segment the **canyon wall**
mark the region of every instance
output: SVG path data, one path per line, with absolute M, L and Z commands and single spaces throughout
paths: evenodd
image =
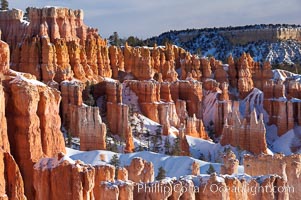
M 256 42 L 260 40 L 265 41 L 273 42 L 277 42 L 279 40 L 286 40 L 290 39 L 294 40 L 301 41 L 301 29 L 299 28 L 264 28 L 260 29 L 251 29 L 241 30 L 221 31 L 220 34 L 222 35 L 226 38 L 233 44 L 246 44 L 250 42 Z

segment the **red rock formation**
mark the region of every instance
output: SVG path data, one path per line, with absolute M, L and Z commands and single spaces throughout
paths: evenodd
M 272 175 L 260 177 L 256 178 L 258 179 L 253 178 L 247 181 L 244 179 L 239 179 L 235 177 L 229 176 L 221 177 L 217 177 L 216 174 L 211 174 L 209 180 L 207 177 L 201 178 L 198 193 L 196 193 L 196 199 L 243 199 L 248 199 L 252 200 L 261 199 L 283 199 L 287 200 L 290 199 L 288 195 L 288 190 L 283 190 L 283 188 L 287 187 L 287 182 L 282 178 L 276 175 Z
M 212 189 L 212 185 L 216 186 L 217 189 L 221 188 L 225 188 L 228 186 L 223 182 L 219 181 L 218 178 L 214 172 L 212 175 L 211 173 L 209 180 L 205 180 L 201 179 L 201 183 L 199 187 L 199 193 L 197 193 L 196 198 L 197 200 L 221 199 L 229 199 L 229 191 L 225 189 L 218 190 L 216 191 Z
M 225 123 L 223 131 L 222 138 L 220 142 L 222 146 L 229 144 L 235 147 L 240 147 L 240 148 L 251 152 L 257 155 L 261 153 L 267 153 L 267 146 L 265 136 L 266 131 L 263 120 L 263 116 L 261 113 L 259 121 L 257 119 L 257 115 L 255 110 L 253 110 L 250 117 L 250 123 L 245 119 L 241 122 L 240 114 L 236 111 L 230 114 L 229 115 Z
M 202 92 L 202 84 L 199 82 L 191 81 L 176 81 L 178 82 L 173 82 L 170 87 L 171 95 L 174 102 L 178 102 L 178 99 L 186 101 L 186 105 L 189 117 L 190 116 L 191 117 L 195 114 L 197 118 L 201 118 L 202 116 L 201 114 L 202 106 L 201 104 L 203 95 Z
M 216 69 L 214 73 L 215 80 L 221 84 L 225 82 L 227 83 L 228 81 L 228 76 L 227 72 L 224 68 L 223 64 L 219 61 L 220 62 L 216 61 Z
M 113 134 L 117 134 L 121 137 L 125 139 L 126 144 L 125 151 L 128 152 L 132 152 L 134 148 L 134 146 L 132 132 L 130 125 L 128 124 L 129 120 L 129 109 L 128 105 L 122 103 L 122 85 L 118 82 L 114 82 L 106 81 L 105 84 L 105 93 L 107 97 L 107 118 L 108 124 L 110 129 Z
M 187 139 L 185 133 L 186 132 L 184 127 L 180 127 L 179 130 L 179 137 L 178 135 L 180 146 L 180 155 L 185 156 L 189 156 L 190 154 L 189 147 L 189 143 L 188 145 Z
M 65 147 L 62 133 L 60 131 L 60 122 L 58 112 L 60 98 L 58 92 L 37 81 L 27 79 L 21 75 L 20 75 L 6 85 L 9 93 L 9 100 L 11 103 L 6 109 L 6 113 L 8 121 L 8 131 L 10 139 L 10 143 L 13 155 L 17 162 L 25 182 L 25 190 L 27 198 L 33 198 L 33 172 L 32 165 L 44 156 L 53 156 L 58 152 L 65 152 Z
M 286 132 L 294 127 L 294 123 L 300 118 L 298 118 L 299 112 L 297 108 L 294 112 L 294 107 L 296 108 L 298 107 L 298 103 L 296 102 L 288 101 L 285 97 L 286 90 L 285 86 L 282 81 L 275 83 L 272 81 L 270 81 L 265 83 L 263 87 L 264 97 L 263 105 L 265 109 L 269 115 L 269 124 L 276 124 L 278 128 L 278 136 L 280 136 L 286 133 Z
M 122 53 L 121 49 L 115 46 L 110 46 L 109 49 L 109 54 L 110 62 L 112 70 L 112 78 L 117 79 L 118 77 L 118 71 L 120 70 L 124 70 L 124 57 Z
M 3 149 L 5 151 L 10 152 L 10 146 L 8 138 L 7 129 L 7 121 L 5 115 L 5 98 L 3 88 L 1 82 L 0 83 L 0 128 L 1 126 L 0 133 L 0 149 Z
M 10 55 L 9 46 L 4 42 L 0 40 L 0 73 L 6 73 L 9 68 L 9 61 Z M 1 33 L 0 31 L 0 35 L 1 37 Z
M 202 77 L 202 81 L 204 82 L 207 78 L 211 78 L 211 74 L 212 72 L 209 60 L 204 58 L 202 58 L 201 61 Z
M 125 166 L 128 171 L 128 176 L 129 180 L 139 183 L 140 182 L 148 183 L 149 182 L 153 182 L 154 180 L 154 171 L 153 164 L 142 159 L 143 158 L 135 157 L 137 158 L 133 158 L 129 166 Z
M 151 81 L 128 81 L 127 84 L 134 93 L 138 96 L 138 100 L 142 114 L 143 114 L 154 121 L 159 122 L 158 109 L 158 103 L 160 100 L 160 87 L 158 83 Z
M 172 183 L 168 181 L 163 181 L 165 180 L 161 181 L 157 181 L 153 183 L 145 184 L 136 186 L 134 190 L 134 199 L 158 199 L 167 200 L 172 194 Z
M 251 63 L 252 65 L 252 60 L 250 63 L 246 54 L 243 54 L 239 60 L 238 65 L 238 78 L 239 76 L 238 83 L 238 90 L 240 94 L 240 98 L 245 98 L 253 88 L 253 82 L 251 73 L 249 69 L 250 65 Z
M 56 158 L 46 158 L 42 159 L 34 165 L 33 180 L 34 187 L 36 192 L 35 197 L 31 199 L 43 199 L 47 200 L 64 199 L 94 199 L 93 190 L 95 184 L 100 184 L 94 182 L 95 169 L 89 165 L 85 165 L 79 161 L 73 163 L 60 157 Z
M 185 130 L 185 134 L 191 136 L 208 140 L 209 138 L 209 137 L 205 129 L 202 119 L 197 119 L 194 114 L 194 116 L 193 117 L 189 117 L 186 119 Z
M 23 21 L 22 22 L 23 16 L 23 11 L 16 9 L 10 9 L 12 10 L 2 11 L 0 14 L 0 28 L 2 32 L 2 40 L 6 41 L 9 45 L 13 47 L 17 45 L 17 43 L 21 41 L 23 39 L 24 35 L 27 35 L 27 29 L 26 31 L 27 23 Z
M 77 107 L 73 106 L 71 110 L 71 122 L 74 122 L 73 126 L 79 126 L 75 129 L 79 131 L 78 133 L 74 133 L 74 135 L 79 135 L 80 139 L 80 150 L 84 151 L 95 150 L 105 150 L 106 148 L 106 126 L 102 121 L 99 112 L 99 108 L 97 107 L 85 106 Z
M 75 109 L 83 104 L 82 92 L 84 88 L 84 86 L 81 82 L 77 81 L 65 81 L 60 84 L 60 85 L 62 100 L 62 121 L 63 125 L 67 131 L 69 131 L 72 136 L 76 136 L 78 137 L 80 136 L 76 134 L 80 132 L 78 131 L 77 121 L 71 121 L 71 115 L 72 113 Z
M 0 199 L 6 200 L 11 199 L 27 200 L 24 194 L 24 185 L 22 177 L 19 168 L 14 159 L 10 153 L 3 151 L 0 147 Z
M 115 170 L 117 170 L 117 178 L 115 179 L 122 181 L 127 181 L 128 179 L 128 172 L 126 168 L 123 167 L 119 167 Z
M 244 161 L 245 173 L 246 173 L 252 176 L 262 175 L 269 174 L 276 174 L 282 177 L 287 181 L 286 189 L 289 195 L 289 199 L 296 199 L 296 200 L 301 198 L 301 188 L 297 186 L 301 184 L 300 183 L 301 155 L 297 155 L 285 156 L 281 154 L 275 154 L 274 156 L 270 155 L 265 155 L 251 156 L 249 155 L 244 157 Z
M 223 128 L 224 124 L 225 121 L 231 111 L 232 101 L 229 100 L 228 88 L 228 84 L 225 82 L 221 84 L 221 89 L 222 91 L 218 98 L 218 101 L 216 107 L 217 107 L 215 115 L 214 124 L 215 136 L 219 137 L 222 133 Z
M 227 62 L 229 66 L 228 74 L 229 76 L 229 82 L 231 87 L 236 88 L 237 88 L 238 81 L 237 80 L 237 69 L 233 58 L 232 55 L 230 55 L 227 60 Z
M 224 154 L 223 159 L 223 166 L 222 164 L 220 173 L 223 174 L 230 174 L 228 175 L 237 174 L 238 172 L 238 168 L 239 162 L 236 158 L 236 156 L 231 150 Z

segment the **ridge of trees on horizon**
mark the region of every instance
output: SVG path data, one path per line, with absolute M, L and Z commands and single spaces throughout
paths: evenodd
M 6 0 L 1 0 L 0 5 L 1 3 L 0 10 L 8 10 L 9 8 L 9 2 Z
M 127 38 L 120 38 L 119 34 L 115 31 L 112 35 L 109 36 L 108 41 L 110 45 L 119 46 L 117 47 L 123 46 L 127 43 L 130 46 L 144 46 L 148 44 L 142 39 L 137 38 L 139 37 L 134 36 L 130 36 Z

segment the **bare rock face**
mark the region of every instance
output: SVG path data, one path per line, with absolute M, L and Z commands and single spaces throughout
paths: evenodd
M 115 46 L 110 46 L 109 49 L 109 54 L 110 62 L 112 70 L 112 78 L 117 79 L 118 77 L 118 72 L 119 70 L 123 70 L 124 72 L 124 57 L 122 52 L 121 49 Z
M 237 174 L 238 172 L 238 168 L 239 162 L 236 158 L 236 156 L 231 150 L 227 152 L 223 157 L 223 165 L 221 167 L 221 172 L 219 173 L 224 174 L 230 174 L 228 175 Z
M 71 118 L 71 114 L 74 109 L 72 109 L 73 107 L 77 108 L 83 104 L 82 92 L 84 88 L 84 86 L 81 82 L 77 81 L 63 81 L 60 85 L 61 90 L 62 102 L 62 122 L 65 128 L 68 130 L 70 129 L 71 135 L 79 137 L 80 136 L 76 134 L 80 132 L 79 131 L 75 125 L 77 124 L 77 121 L 72 121 Z
M 8 138 L 7 129 L 7 121 L 5 115 L 5 98 L 3 88 L 1 82 L 0 83 L 0 128 L 1 126 L 0 133 L 0 139 L 1 137 L 0 144 L 0 148 L 1 148 L 5 151 L 10 152 L 10 146 Z
M 0 149 L 0 199 L 15 199 L 26 200 L 26 198 L 24 194 L 24 186 L 23 179 L 20 172 L 19 168 L 11 154 Z
M 253 82 L 251 73 L 249 69 L 249 61 L 247 56 L 245 55 L 247 54 L 243 54 L 240 59 L 238 65 L 238 78 L 239 76 L 238 83 L 238 89 L 240 93 L 240 96 L 242 99 L 246 97 L 253 88 Z
M 128 181 L 128 172 L 126 168 L 122 167 L 119 167 L 115 170 L 117 170 L 117 178 L 115 179 L 122 181 Z
M 10 46 L 16 46 L 18 42 L 20 42 L 21 41 L 23 36 L 26 35 L 27 29 L 26 31 L 27 24 L 23 22 L 22 23 L 23 15 L 23 11 L 16 9 L 12 9 L 10 10 L 4 11 L 0 13 L 0 28 L 2 32 L 2 40 L 6 41 Z
M 287 89 L 282 81 L 275 82 L 273 81 L 268 81 L 263 85 L 264 99 L 263 105 L 269 116 L 269 124 L 273 124 L 277 125 L 278 129 L 278 136 L 285 134 L 289 130 L 293 128 L 295 121 L 299 121 L 300 116 L 299 112 L 298 107 L 299 102 L 295 102 L 290 100 L 283 101 L 287 96 L 290 86 L 295 84 L 290 81 Z M 291 92 L 291 96 L 297 96 L 298 92 Z
M 236 66 L 233 58 L 232 55 L 230 55 L 227 60 L 228 66 L 229 64 L 229 69 L 228 73 L 229 77 L 230 81 L 229 79 L 230 86 L 235 87 L 233 88 L 237 88 L 237 68 Z
M 202 99 L 203 95 L 202 90 L 202 85 L 200 82 L 190 81 L 176 81 L 171 84 L 170 88 L 173 101 L 177 103 L 178 99 L 187 101 L 186 102 L 186 104 L 188 115 L 191 117 L 195 114 L 197 118 L 202 118 L 200 110 L 202 109 Z
M 67 41 L 76 40 L 84 40 L 87 36 L 88 28 L 83 22 L 83 10 L 73 10 L 65 8 L 46 7 L 44 8 L 28 8 L 28 16 L 30 23 L 27 29 L 28 35 L 34 35 L 49 36 L 49 37 L 53 43 L 56 38 L 63 38 Z
M 199 138 L 206 139 L 206 140 L 210 139 L 205 129 L 202 119 L 197 119 L 194 114 L 194 116 L 192 117 L 188 117 L 186 120 L 186 135 L 187 135 Z
M 63 136 L 60 130 L 59 104 L 60 100 L 59 92 L 37 81 L 28 79 L 19 74 L 18 76 L 7 84 L 8 96 L 8 101 L 11 102 L 6 109 L 6 113 L 8 122 L 8 130 L 10 143 L 13 155 L 17 162 L 25 182 L 25 192 L 27 197 L 31 199 L 34 195 L 33 184 L 33 164 L 43 157 L 46 156 L 52 157 L 59 152 L 65 152 L 65 148 Z
M 141 158 L 137 157 L 137 158 L 132 159 L 131 163 L 128 167 L 127 165 L 126 168 L 128 171 L 128 176 L 129 180 L 139 183 L 140 182 L 148 183 L 149 182 L 153 182 L 154 180 L 154 171 L 153 164 L 144 160 Z
M 296 200 L 301 198 L 301 191 L 300 187 L 297 187 L 300 183 L 301 156 L 299 155 L 284 156 L 283 154 L 275 154 L 274 156 L 270 155 L 265 155 L 251 156 L 249 155 L 244 157 L 244 161 L 245 173 L 246 173 L 252 176 L 256 176 L 266 174 L 276 174 L 282 177 L 287 183 L 287 190 L 289 195 L 289 199 L 296 199 Z
M 0 73 L 7 73 L 5 72 L 9 69 L 9 65 L 10 53 L 8 44 L 7 44 L 4 42 L 0 40 Z M 0 35 L 1 37 L 1 33 L 0 31 Z
M 95 170 L 94 168 L 88 165 L 84 165 L 79 161 L 72 163 L 60 156 L 56 158 L 46 158 L 42 159 L 34 165 L 33 180 L 35 191 L 36 191 L 34 199 L 47 199 L 51 200 L 60 199 L 93 199 L 94 195 L 93 194 Z
M 80 138 L 80 148 L 82 151 L 97 150 L 105 150 L 106 148 L 106 126 L 102 121 L 99 112 L 99 108 L 97 107 L 86 106 L 83 106 L 79 107 L 75 107 L 75 108 L 71 114 L 71 121 L 76 122 L 78 123 L 74 124 L 78 126 L 79 133 L 78 134 Z
M 221 145 L 231 144 L 233 146 L 238 146 L 243 149 L 251 152 L 257 155 L 261 153 L 267 153 L 267 146 L 265 136 L 265 132 L 266 132 L 263 120 L 263 116 L 261 113 L 259 121 L 257 119 L 257 115 L 254 109 L 251 114 L 249 123 L 245 118 L 242 122 L 240 116 L 240 114 L 236 111 L 235 111 L 229 115 L 225 123 L 224 127 L 221 142 L 220 140 Z

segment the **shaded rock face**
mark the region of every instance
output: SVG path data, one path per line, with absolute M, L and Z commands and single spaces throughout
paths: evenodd
M 300 88 L 300 83 L 294 80 L 288 80 L 288 83 L 285 84 L 283 81 L 268 81 L 263 85 L 264 98 L 263 105 L 265 109 L 269 115 L 269 124 L 275 124 L 278 128 L 278 136 L 281 136 L 294 127 L 296 122 L 299 126 L 301 121 L 301 117 L 300 106 L 301 105 L 299 101 L 293 101 L 292 98 L 299 98 Z
M 301 198 L 301 190 L 298 186 L 300 183 L 301 156 L 301 155 L 297 155 L 285 156 L 282 154 L 275 154 L 274 156 L 270 155 L 265 155 L 253 156 L 249 155 L 244 157 L 244 161 L 245 173 L 250 174 L 248 175 L 255 176 L 265 174 L 276 174 L 284 178 L 287 182 L 287 184 L 290 190 L 289 195 L 289 199 L 296 199 L 296 200 Z
M 0 133 L 0 139 L 1 137 L 0 144 L 0 148 L 1 148 L 5 151 L 10 152 L 10 146 L 7 133 L 7 121 L 5 115 L 5 94 L 3 90 L 2 84 L 0 84 L 0 128 L 1 126 Z
M 236 147 L 240 147 L 240 148 L 248 151 L 253 153 L 257 155 L 263 153 L 267 154 L 267 147 L 265 135 L 266 131 L 263 120 L 263 116 L 261 113 L 259 121 L 257 119 L 257 115 L 255 109 L 251 113 L 249 123 L 246 118 L 241 121 L 240 114 L 235 109 L 228 117 L 225 123 L 222 135 L 222 138 L 220 142 L 222 146 L 229 144 Z
M 18 166 L 11 154 L 0 149 L 0 198 L 3 199 L 15 199 L 26 200 L 26 198 L 24 194 L 24 186 L 23 179 L 22 177 Z

